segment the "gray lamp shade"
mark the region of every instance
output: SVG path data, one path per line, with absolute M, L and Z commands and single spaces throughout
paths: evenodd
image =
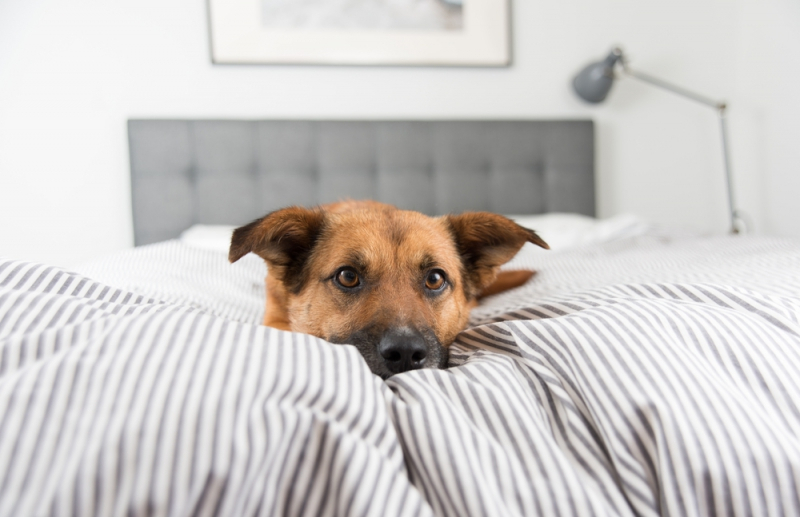
M 613 84 L 614 78 L 614 68 L 616 63 L 622 59 L 622 50 L 614 48 L 604 60 L 590 64 L 584 68 L 577 74 L 573 80 L 573 88 L 578 96 L 589 103 L 599 103 L 605 100 Z

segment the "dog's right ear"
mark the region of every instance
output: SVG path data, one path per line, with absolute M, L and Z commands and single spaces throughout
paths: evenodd
M 270 213 L 262 218 L 236 229 L 233 233 L 229 253 L 229 260 L 232 264 L 248 253 L 252 252 L 261 257 L 272 267 L 286 268 L 287 272 L 303 267 L 325 223 L 325 213 L 320 209 L 307 209 L 299 207 L 289 207 Z
M 485 212 L 467 212 L 459 215 L 449 215 L 445 217 L 464 265 L 468 280 L 465 291 L 470 298 L 476 298 L 493 283 L 500 267 L 511 259 L 527 241 L 549 250 L 547 243 L 532 230 L 520 226 L 513 221 L 501 215 Z M 528 275 L 519 285 L 528 279 L 532 275 Z

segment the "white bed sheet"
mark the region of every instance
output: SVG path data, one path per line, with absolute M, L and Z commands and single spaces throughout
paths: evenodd
M 384 382 L 372 375 L 354 348 L 259 326 L 263 302 L 263 263 L 254 256 L 230 266 L 224 253 L 172 241 L 125 252 L 81 267 L 82 276 L 39 265 L 0 260 L 0 515 L 127 513 L 183 514 L 498 515 L 800 515 L 800 242 L 756 237 L 679 237 L 668 232 L 648 231 L 554 252 L 522 251 L 508 267 L 529 267 L 539 272 L 526 286 L 491 298 L 473 312 L 471 324 L 452 347 L 449 369 L 406 372 Z

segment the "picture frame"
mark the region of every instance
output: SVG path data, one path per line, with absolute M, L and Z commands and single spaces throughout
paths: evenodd
M 208 0 L 211 57 L 214 64 L 440 66 L 501 67 L 511 65 L 510 0 L 360 0 L 356 2 L 340 0 Z M 404 2 L 411 7 L 403 10 Z

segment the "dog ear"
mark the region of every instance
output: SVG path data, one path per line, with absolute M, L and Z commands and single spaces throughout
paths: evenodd
M 236 229 L 233 233 L 229 253 L 229 260 L 232 264 L 248 253 L 252 252 L 264 259 L 270 267 L 278 269 L 285 282 L 295 273 L 301 272 L 324 225 L 325 219 L 324 211 L 317 209 L 307 209 L 299 207 L 288 207 L 268 214 L 262 218 Z
M 549 250 L 548 244 L 532 230 L 520 226 L 511 220 L 500 215 L 486 212 L 468 212 L 463 214 L 445 216 L 448 222 L 468 277 L 467 295 L 475 298 L 496 279 L 499 267 L 510 260 L 522 247 L 527 241 Z

